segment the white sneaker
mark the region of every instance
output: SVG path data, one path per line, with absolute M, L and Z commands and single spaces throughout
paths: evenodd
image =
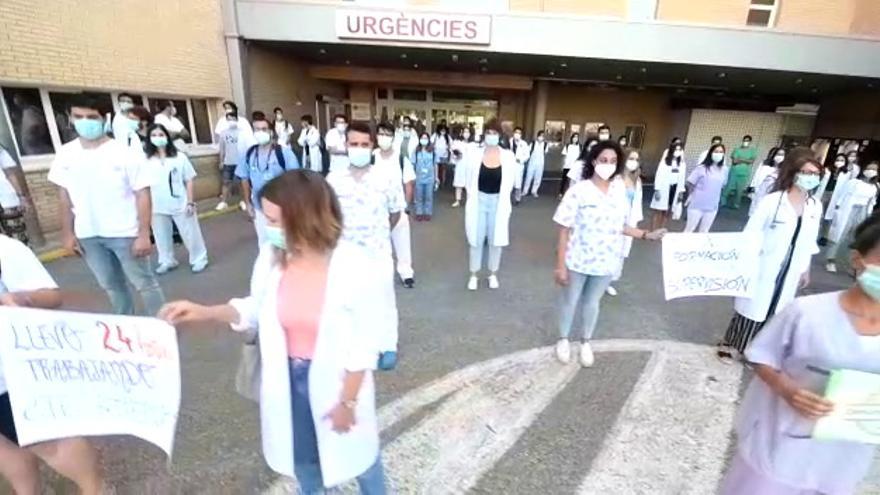
M 618 295 L 618 291 L 612 286 L 609 285 L 607 289 L 606 288 L 606 292 L 608 295 L 613 297 Z
M 471 291 L 476 291 L 478 288 L 478 279 L 477 277 L 472 275 L 469 280 L 467 285 L 467 289 Z
M 837 268 L 835 263 L 833 262 L 828 262 L 826 265 L 826 271 L 830 273 L 835 273 L 837 272 Z
M 178 267 L 178 263 L 175 263 L 171 264 L 161 264 L 156 268 L 155 272 L 158 274 L 164 274 L 169 272 L 177 268 Z
M 538 193 L 534 193 L 531 195 L 535 198 L 539 198 L 539 197 Z
M 498 289 L 500 286 L 497 276 L 493 274 L 489 276 L 488 280 L 488 284 L 490 289 Z
M 570 343 L 568 339 L 560 339 L 556 346 L 556 356 L 559 361 L 563 364 L 568 364 L 571 359 L 571 348 Z
M 228 204 L 226 202 L 222 201 L 215 207 L 216 212 L 217 211 L 221 211 L 224 210 L 228 208 Z
M 455 201 L 452 205 L 453 208 L 458 208 L 460 205 L 460 201 Z
M 205 270 L 208 264 L 208 262 L 207 261 L 203 261 L 195 264 L 191 266 L 191 269 L 193 273 L 200 273 Z
M 580 352 L 580 362 L 582 366 L 586 368 L 592 367 L 594 363 L 594 356 L 589 342 L 584 342 L 581 347 Z
M 247 211 L 247 205 L 244 201 L 240 201 L 239 206 L 242 211 Z

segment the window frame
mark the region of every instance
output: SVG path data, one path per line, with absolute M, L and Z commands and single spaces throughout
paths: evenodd
M 750 0 L 746 18 L 746 24 L 748 27 L 761 28 L 775 28 L 778 16 L 779 6 L 780 0 L 774 0 L 772 5 L 759 4 L 754 2 L 754 0 Z M 754 25 L 748 24 L 748 15 L 753 11 L 758 11 L 771 12 L 766 26 Z

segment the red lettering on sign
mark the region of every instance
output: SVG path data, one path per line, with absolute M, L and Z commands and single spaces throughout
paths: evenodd
M 409 36 L 409 26 L 410 20 L 402 16 L 396 20 L 396 26 L 397 34 L 402 37 L 405 37 Z
M 412 35 L 416 36 L 425 37 L 425 30 L 424 19 L 412 19 Z
M 441 28 L 437 25 L 441 22 L 436 19 L 430 19 L 427 23 L 427 27 L 428 35 L 435 38 L 440 37 L 442 34 Z
M 379 18 L 379 31 L 384 35 L 394 35 L 394 20 L 390 18 L 386 17 Z
M 475 39 L 477 36 L 477 26 L 475 21 L 466 21 L 465 24 L 465 37 L 468 39 Z
M 357 34 L 360 32 L 361 24 L 359 16 L 355 16 L 348 15 L 346 18 L 346 25 L 349 33 Z M 354 26 L 352 26 L 353 19 L 355 22 Z
M 448 36 L 452 38 L 461 38 L 460 30 L 461 32 L 461 21 L 457 20 L 452 20 L 449 24 L 449 32 Z
M 376 24 L 377 19 L 373 17 L 364 17 L 362 23 L 363 21 L 363 29 L 365 34 L 372 32 L 372 34 L 377 35 Z

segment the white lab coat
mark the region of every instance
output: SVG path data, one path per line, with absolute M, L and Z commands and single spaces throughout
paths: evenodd
M 323 168 L 323 163 L 322 154 L 320 146 L 320 134 L 317 128 L 312 125 L 307 127 L 303 127 L 297 140 L 298 145 L 303 148 L 301 163 L 303 167 L 317 172 L 321 172 Z M 308 149 L 308 160 L 306 156 L 306 149 Z
M 832 173 L 827 167 L 824 171 L 823 177 L 821 181 L 819 186 L 815 192 L 814 195 L 819 201 L 823 201 L 825 193 L 827 189 Z
M 825 214 L 825 220 L 833 220 L 835 212 L 835 208 L 846 188 L 847 183 L 851 180 L 855 180 L 859 174 L 858 168 L 856 168 L 853 173 L 845 170 L 838 173 L 836 183 L 829 203 L 829 207 Z
M 873 210 L 877 199 L 878 189 L 876 185 L 862 180 L 850 180 L 845 186 L 836 203 L 829 204 L 829 210 L 833 218 L 827 239 L 837 244 L 842 241 L 847 227 L 856 207 L 862 206 L 860 217 L 853 219 L 852 225 L 857 225 L 866 219 Z
M 636 182 L 634 191 L 635 193 L 627 219 L 626 224 L 628 227 L 637 228 L 639 223 L 644 220 L 643 205 L 643 185 L 641 180 L 639 177 Z M 624 243 L 622 257 L 625 258 L 629 256 L 633 242 L 633 238 L 629 236 L 624 236 Z
M 468 170 L 466 157 L 470 149 L 477 146 L 473 143 L 467 142 L 463 140 L 454 140 L 451 147 L 453 152 L 458 152 L 462 155 L 460 159 L 456 159 L 454 153 L 452 155 L 452 161 L 455 165 L 455 170 L 453 182 L 453 186 L 456 188 L 464 188 L 467 186 Z
M 753 182 L 755 190 L 752 196 L 749 211 L 749 216 L 753 215 L 761 201 L 773 188 L 778 178 L 778 169 L 774 168 L 768 175 L 765 176 L 762 181 L 757 183 Z M 817 195 L 813 195 L 817 200 L 821 202 L 821 198 Z
M 511 140 L 511 150 L 513 153 L 515 158 L 515 162 L 517 169 L 514 185 L 514 189 L 522 189 L 523 178 L 525 169 L 525 162 L 529 159 L 530 153 L 530 144 L 521 138 L 516 144 L 516 150 L 513 152 L 513 137 Z
M 397 151 L 405 151 L 408 155 L 407 157 L 412 161 L 415 157 L 415 152 L 419 142 L 419 136 L 415 131 L 411 131 L 411 135 L 406 150 L 400 150 L 404 138 L 402 130 L 397 130 L 394 135 L 393 146 Z
M 356 246 L 343 242 L 334 250 L 330 263 L 319 331 L 309 377 L 309 390 L 323 479 L 329 488 L 361 475 L 376 462 L 379 452 L 379 439 L 375 403 L 375 391 L 372 371 L 377 365 L 380 335 L 384 330 L 386 316 L 384 291 L 382 287 L 384 267 Z M 270 468 L 283 475 L 294 476 L 293 429 L 286 335 L 278 320 L 278 292 L 282 271 L 275 259 L 275 249 L 262 249 L 256 260 L 251 281 L 249 297 L 229 301 L 242 318 L 233 328 L 238 331 L 258 331 L 261 362 L 260 399 L 260 412 L 263 453 Z M 333 432 L 330 421 L 323 417 L 338 404 L 343 385 L 343 377 L 346 370 L 366 372 L 359 394 L 355 414 L 357 422 L 347 434 Z
M 330 129 L 329 129 L 325 135 L 325 145 L 329 154 L 331 148 L 346 148 L 346 137 L 345 133 L 340 133 L 335 127 Z M 349 167 L 349 160 L 347 155 L 332 154 L 331 152 L 330 159 L 329 172 L 340 171 Z
M 575 162 L 580 158 L 581 151 L 580 144 L 573 144 L 569 143 L 562 151 L 562 154 L 564 158 L 563 165 L 563 170 L 570 169 Z
M 499 195 L 499 201 L 496 213 L 494 239 L 495 247 L 503 247 L 509 245 L 509 222 L 512 211 L 511 196 L 517 172 L 521 176 L 521 169 L 511 150 L 501 149 L 501 158 L 502 177 Z M 468 148 L 468 152 L 463 161 L 468 171 L 468 175 L 466 188 L 468 200 L 465 207 L 465 223 L 466 235 L 469 245 L 478 247 L 477 232 L 477 227 L 479 211 L 479 177 L 485 148 L 473 146 Z
M 677 185 L 676 196 L 680 197 L 680 194 L 685 191 L 686 178 L 687 174 L 685 161 L 683 157 L 680 162 L 676 163 L 674 159 L 671 165 L 667 165 L 665 160 L 660 162 L 657 169 L 654 180 L 654 194 L 649 208 L 660 211 L 667 211 L 669 208 L 669 196 L 671 185 Z
M 777 278 L 790 245 L 797 223 L 797 213 L 791 204 L 786 191 L 778 191 L 767 195 L 761 200 L 755 212 L 750 218 L 743 232 L 752 232 L 760 235 L 761 245 L 757 277 L 753 282 L 755 289 L 754 295 L 751 299 L 743 298 L 735 298 L 735 310 L 741 315 L 758 322 L 765 322 L 775 287 Z M 801 276 L 809 270 L 812 256 L 820 252 L 817 241 L 822 215 L 822 203 L 814 198 L 810 198 L 805 202 L 801 230 L 793 250 L 791 263 L 785 279 L 776 312 L 780 311 L 794 299 Z

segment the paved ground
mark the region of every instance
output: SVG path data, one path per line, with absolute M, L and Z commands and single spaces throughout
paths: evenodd
M 499 291 L 466 292 L 466 246 L 463 229 L 463 211 L 449 208 L 450 194 L 441 192 L 434 221 L 413 225 L 417 289 L 397 291 L 401 320 L 400 369 L 380 376 L 379 388 L 385 457 L 390 479 L 399 493 L 475 493 L 498 494 L 541 493 L 713 493 L 729 450 L 729 427 L 744 380 L 739 367 L 720 365 L 703 345 L 712 345 L 723 332 L 733 310 L 729 299 L 698 298 L 666 303 L 661 295 L 660 246 L 637 242 L 618 287 L 620 296 L 604 299 L 597 338 L 608 341 L 598 344 L 597 365 L 589 370 L 557 365 L 546 347 L 556 341 L 555 290 L 552 279 L 556 230 L 551 220 L 556 197 L 529 200 L 513 212 L 511 245 L 503 254 Z M 291 488 L 266 470 L 260 456 L 256 408 L 233 393 L 232 383 L 239 343 L 226 329 L 205 327 L 182 332 L 183 398 L 175 455 L 169 470 L 157 449 L 130 438 L 102 440 L 110 478 L 122 493 L 282 493 Z M 245 291 L 256 247 L 251 227 L 241 214 L 233 214 L 204 221 L 212 263 L 205 273 L 193 276 L 185 267 L 161 278 L 169 299 L 185 297 L 216 303 Z M 71 309 L 104 310 L 108 306 L 80 259 L 66 259 L 50 264 Z M 815 270 L 814 291 L 835 290 L 848 284 L 848 278 Z M 745 221 L 733 212 L 723 212 L 715 230 L 738 230 Z M 66 494 L 70 487 L 56 480 L 50 490 Z

